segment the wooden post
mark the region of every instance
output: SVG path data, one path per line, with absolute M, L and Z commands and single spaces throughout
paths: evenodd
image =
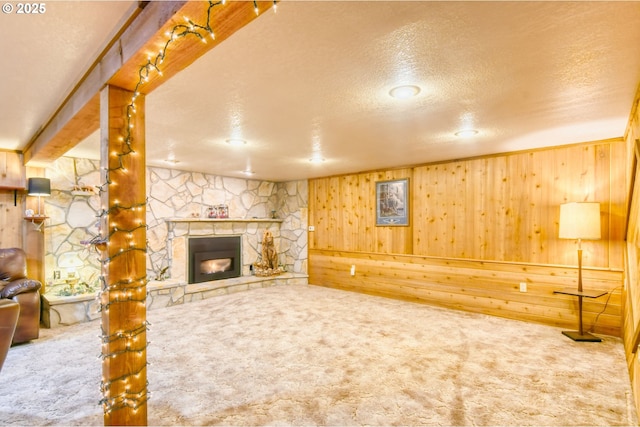
M 105 425 L 147 425 L 147 417 L 146 300 L 146 220 L 144 96 L 112 86 L 106 86 L 101 92 L 100 110 L 101 134 L 102 207 L 101 226 L 102 281 L 101 306 L 102 311 L 103 403 Z

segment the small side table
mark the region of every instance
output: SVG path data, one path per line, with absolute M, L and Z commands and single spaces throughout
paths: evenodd
M 576 296 L 578 297 L 579 325 L 579 331 L 562 331 L 562 334 L 576 341 L 597 342 L 601 342 L 601 339 L 587 332 L 583 332 L 582 298 L 591 298 L 595 299 L 607 294 L 607 291 L 586 291 L 584 290 L 580 291 L 569 288 L 554 291 L 554 294 L 562 294 Z

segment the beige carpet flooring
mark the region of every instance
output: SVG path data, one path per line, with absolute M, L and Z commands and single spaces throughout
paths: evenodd
M 312 286 L 278 286 L 217 297 L 198 302 L 149 312 L 149 387 L 148 420 L 150 425 L 319 425 L 532 426 L 637 425 L 621 340 L 607 336 L 602 343 L 575 343 L 561 334 L 560 329 Z M 0 425 L 102 425 L 102 409 L 98 406 L 101 365 L 98 321 L 40 332 L 41 339 L 11 348 L 0 377 Z

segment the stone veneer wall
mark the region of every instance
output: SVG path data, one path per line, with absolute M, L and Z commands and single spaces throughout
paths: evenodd
M 308 190 L 307 181 L 280 183 L 217 176 L 151 167 L 147 167 L 147 183 L 149 187 L 149 197 L 147 218 L 148 230 L 148 274 L 150 279 L 164 268 L 169 267 L 172 277 L 183 278 L 185 269 L 184 240 L 187 236 L 208 236 L 218 234 L 230 234 L 243 235 L 243 275 L 248 274 L 248 265 L 256 260 L 264 227 L 258 227 L 243 223 L 212 223 L 206 222 L 178 223 L 171 231 L 166 222 L 167 219 L 203 219 L 207 208 L 212 205 L 227 204 L 229 208 L 229 217 L 233 219 L 268 219 L 274 212 L 276 218 L 283 221 L 276 228 L 272 222 L 268 228 L 273 232 L 281 263 L 291 272 L 307 274 L 307 214 Z
M 171 250 L 168 219 L 202 217 L 210 205 L 228 204 L 230 217 L 239 219 L 270 218 L 273 211 L 280 221 L 276 238 L 276 246 L 282 263 L 288 271 L 307 274 L 307 222 L 308 188 L 306 180 L 281 183 L 226 177 L 147 166 L 147 192 L 148 196 L 147 217 L 147 275 L 150 280 L 156 279 L 163 268 L 168 267 L 167 272 L 171 273 Z M 45 271 L 47 283 L 52 282 L 54 270 L 64 270 L 58 266 L 62 254 L 76 252 L 85 265 L 78 269 L 83 280 L 88 281 L 98 279 L 100 271 L 97 252 L 80 243 L 98 235 L 98 213 L 100 209 L 100 195 L 80 194 L 72 191 L 74 185 L 96 186 L 101 184 L 99 161 L 62 157 L 46 169 L 46 176 L 51 179 L 52 196 L 43 199 L 46 214 L 50 217 L 45 223 Z M 261 228 L 248 227 L 242 230 L 234 229 L 239 233 L 254 233 L 251 237 L 243 240 L 246 246 L 243 251 L 252 254 L 249 259 L 255 261 L 256 255 L 260 253 Z M 66 272 L 61 271 L 63 279 Z
M 43 198 L 45 214 L 49 217 L 44 223 L 45 243 L 45 280 L 50 286 L 53 282 L 53 272 L 58 269 L 61 273 L 61 278 L 65 279 L 67 271 L 60 266 L 63 254 L 76 253 L 84 265 L 78 269 L 79 277 L 88 283 L 97 282 L 100 274 L 99 254 L 93 249 L 89 249 L 80 242 L 90 239 L 98 234 L 98 215 L 101 205 L 97 188 L 94 194 L 72 191 L 75 185 L 94 187 L 101 184 L 100 166 L 98 161 L 62 157 L 46 168 L 46 175 L 51 181 L 51 197 Z

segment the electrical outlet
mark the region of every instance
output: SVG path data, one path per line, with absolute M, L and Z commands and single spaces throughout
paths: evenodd
M 527 283 L 525 282 L 520 282 L 519 287 L 520 285 L 520 292 L 527 292 Z
M 308 227 L 308 231 L 311 232 L 315 231 L 315 227 L 312 225 L 311 225 Z
M 350 270 L 350 274 L 351 276 L 355 276 L 356 265 L 355 267 L 355 265 L 352 265 Z

